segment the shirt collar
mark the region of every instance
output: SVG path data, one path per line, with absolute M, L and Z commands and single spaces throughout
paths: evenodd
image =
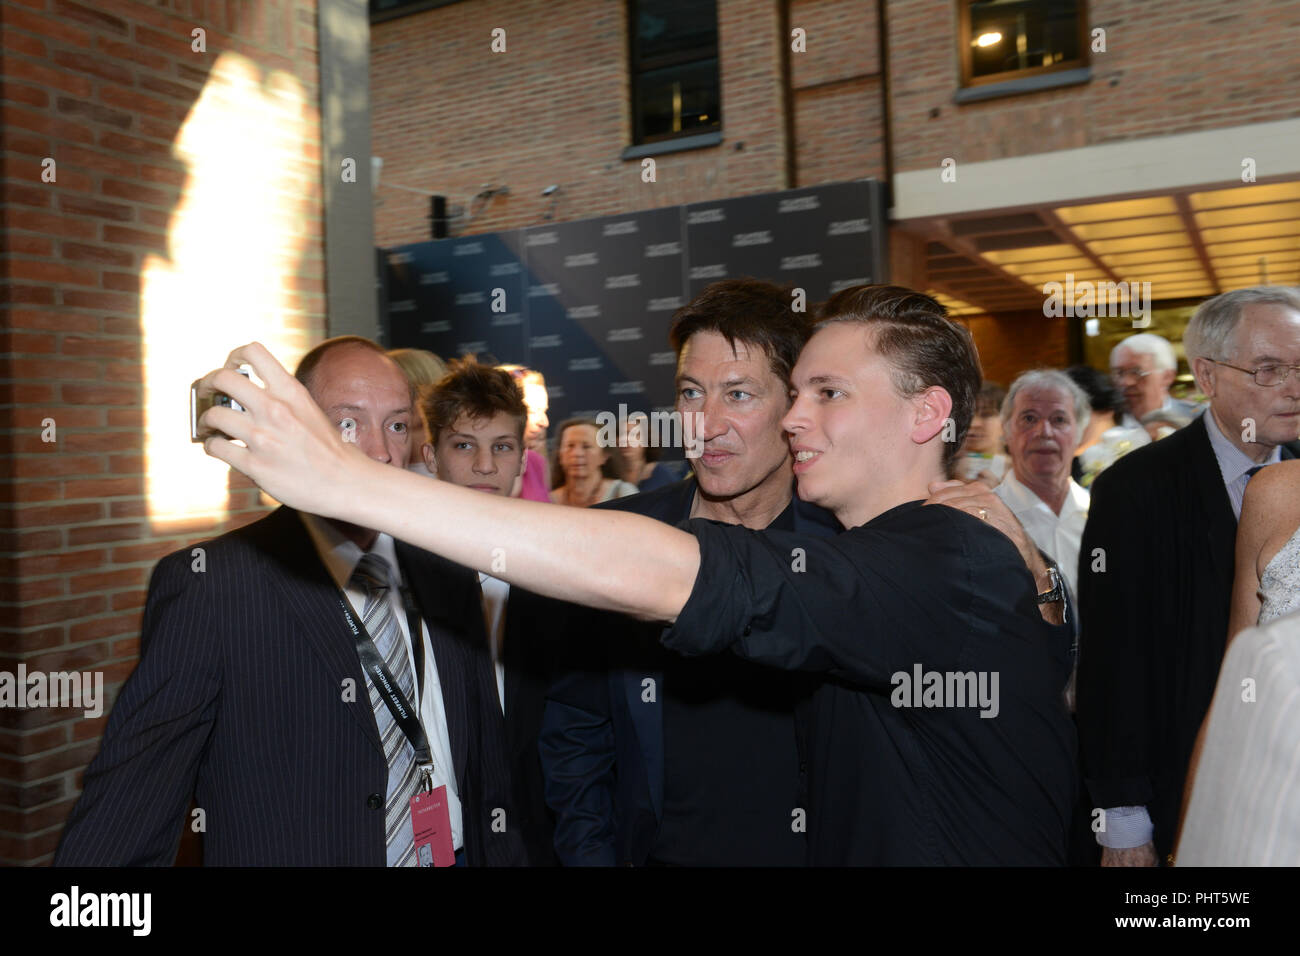
M 1273 464 L 1281 459 L 1281 446 L 1274 446 L 1268 458 L 1263 462 L 1258 463 L 1254 461 L 1231 442 L 1222 432 L 1211 409 L 1206 410 L 1203 416 L 1208 436 L 1226 486 L 1231 485 L 1238 480 L 1248 471 L 1258 465 Z
M 319 516 L 300 512 L 300 516 L 324 565 L 334 583 L 342 589 L 346 587 L 363 555 L 361 548 L 354 542 L 346 538 L 333 524 Z M 391 536 L 380 532 L 370 552 L 384 559 L 397 579 L 396 583 L 400 585 L 400 570 L 397 562 L 394 542 Z
M 1090 503 L 1090 493 L 1071 478 L 1066 498 L 1059 515 L 1054 514 L 1049 506 L 1034 492 L 1017 479 L 1013 466 L 1009 468 L 998 487 L 1006 487 L 1007 493 L 1004 499 L 1013 512 L 1039 507 L 1055 520 L 1064 520 L 1074 511 L 1087 515 Z

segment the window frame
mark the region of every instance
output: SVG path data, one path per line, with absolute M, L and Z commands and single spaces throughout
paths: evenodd
M 702 46 L 639 58 L 637 50 L 637 7 L 640 0 L 626 0 L 625 9 L 627 18 L 628 94 L 632 140 L 629 150 L 691 138 L 700 138 L 700 145 L 715 145 L 703 140 L 717 137 L 720 142 L 722 103 L 721 44 L 717 39 L 712 46 Z M 714 60 L 718 98 L 718 119 L 706 126 L 648 136 L 644 133 L 643 116 L 638 104 L 639 80 L 644 74 L 671 67 L 699 63 Z M 713 0 L 713 10 L 715 23 L 717 19 L 717 1 Z
M 1041 65 L 1024 69 L 1011 70 L 979 77 L 972 77 L 973 62 L 971 42 L 971 21 L 970 12 L 971 0 L 958 0 L 959 50 L 961 81 L 960 90 L 968 90 L 990 85 L 1011 83 L 1017 80 L 1076 70 L 1085 70 L 1089 68 L 1089 48 L 1088 7 L 1087 0 L 1078 0 L 1077 36 L 1079 57 L 1046 66 Z

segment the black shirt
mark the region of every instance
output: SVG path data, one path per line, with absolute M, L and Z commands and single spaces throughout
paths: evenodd
M 715 653 L 729 647 L 740 656 L 778 668 L 817 672 L 828 677 L 815 692 L 809 750 L 808 834 L 812 864 L 1048 865 L 1064 863 L 1070 810 L 1076 793 L 1074 732 L 1061 695 L 1069 674 L 1070 628 L 1045 624 L 1035 603 L 1035 584 L 1010 540 L 985 523 L 953 508 L 908 502 L 829 540 L 691 520 L 701 551 L 701 567 L 690 599 L 663 642 L 682 653 Z M 793 548 L 804 548 L 804 569 L 790 559 Z M 935 694 L 933 673 L 946 693 Z
M 746 661 L 725 650 L 715 656 L 687 658 L 664 651 L 662 689 L 664 748 L 664 812 L 649 856 L 652 863 L 682 865 L 802 866 L 808 848 L 803 825 L 794 826 L 801 803 L 794 707 L 800 696 L 808 694 L 807 678 Z M 768 528 L 794 532 L 793 502 Z

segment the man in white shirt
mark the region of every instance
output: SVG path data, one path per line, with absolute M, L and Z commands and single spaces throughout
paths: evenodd
M 1038 548 L 1055 561 L 1072 594 L 1077 593 L 1079 551 L 1089 506 L 1089 493 L 1070 478 L 1073 456 L 1091 417 L 1088 395 L 1063 372 L 1055 370 L 1036 370 L 1022 374 L 1012 384 L 1003 403 L 1001 417 L 1012 469 L 994 491 L 1016 516 Z

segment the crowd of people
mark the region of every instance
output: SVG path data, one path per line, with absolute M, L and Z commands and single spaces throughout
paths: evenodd
M 1269 733 L 1295 711 L 1294 650 L 1300 639 L 1300 417 L 1300 290 L 1264 286 L 1221 294 L 1196 310 L 1182 340 L 1202 404 L 1171 397 L 1178 361 L 1168 341 L 1144 332 L 1115 345 L 1108 370 L 1030 368 L 1005 387 L 982 381 L 973 339 L 932 297 L 893 285 L 845 288 L 807 316 L 791 309 L 787 290 L 753 278 L 713 283 L 673 317 L 677 410 L 695 420 L 702 451 L 680 478 L 633 417 L 610 448 L 595 420 L 573 419 L 555 428 L 550 465 L 545 381 L 531 369 L 384 349 L 351 335 L 320 343 L 290 376 L 256 343 L 203 380 L 244 407 L 209 411 L 207 450 L 250 476 L 285 506 L 258 522 L 210 542 L 204 576 L 190 572 L 189 549 L 161 560 L 149 588 L 139 666 L 122 691 L 55 858 L 62 864 L 170 864 L 191 800 L 206 811 L 205 862 L 241 865 L 1012 865 L 1300 862 L 1293 731 Z M 1263 668 L 1248 701 L 1239 681 L 1242 666 Z M 230 371 L 251 364 L 264 389 Z M 312 792 L 311 807 L 277 795 Z

